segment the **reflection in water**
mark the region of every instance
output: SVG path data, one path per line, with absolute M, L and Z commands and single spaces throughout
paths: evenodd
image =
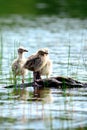
M 86 107 L 87 109 L 87 104 L 85 104 L 85 100 L 87 102 L 86 96 L 84 95 L 83 90 L 84 89 L 78 89 L 78 96 L 77 94 L 77 90 L 75 89 L 64 90 L 64 91 L 60 89 L 61 90 L 53 89 L 39 89 L 41 90 L 35 89 L 35 90 L 31 87 L 27 88 L 16 88 L 13 90 L 12 88 L 11 92 L 9 89 L 9 96 L 7 96 L 7 90 L 5 95 L 3 96 L 1 95 L 4 95 L 0 93 L 1 97 L 4 97 L 0 100 L 2 100 L 3 104 L 0 105 L 1 106 L 0 108 L 2 112 L 1 117 L 3 116 L 8 119 L 6 120 L 8 123 L 9 125 L 10 121 L 8 118 L 9 116 L 15 123 L 17 125 L 14 125 L 14 123 L 11 123 L 13 128 L 15 129 L 19 127 L 21 129 L 26 127 L 26 129 L 30 128 L 31 129 L 44 129 L 48 128 L 49 130 L 52 129 L 65 129 L 69 128 L 69 129 L 77 127 L 83 128 L 83 126 L 85 126 L 87 118 L 87 112 Z M 6 98 L 10 97 L 9 98 L 9 99 Z M 7 128 L 9 126 L 8 124 Z M 80 96 L 82 95 L 83 97 Z M 20 124 L 21 122 L 21 126 Z
M 32 88 L 26 88 L 28 89 L 23 88 L 19 89 L 17 88 L 13 90 L 12 91 L 9 95 L 9 100 L 14 100 L 14 104 L 13 109 L 9 108 L 10 110 L 14 112 L 14 111 L 17 108 L 18 111 L 15 112 L 17 114 L 16 116 L 20 115 L 19 116 L 18 121 L 19 121 L 23 124 L 25 125 L 26 123 L 26 127 L 32 128 L 31 129 L 35 128 L 36 125 L 37 129 L 43 128 L 43 121 L 44 123 L 44 128 L 46 127 L 50 120 L 49 119 L 49 115 L 47 111 L 49 110 L 45 110 L 45 105 L 52 103 L 52 99 L 51 90 L 49 89 L 45 89 L 41 90 L 43 89 L 37 90 L 39 89 L 35 90 L 37 89 L 31 91 Z M 14 115 L 15 114 L 11 114 L 13 115 L 10 115 L 13 119 Z M 16 104 L 15 100 L 19 102 L 19 104 Z M 41 123 L 40 125 L 39 123 L 40 121 Z M 29 125 L 27 126 L 27 122 Z M 49 123 L 49 126 L 50 128 L 50 124 Z M 16 128 L 15 125 L 14 128 Z M 35 123 L 35 127 L 34 125 Z M 37 126 L 38 123 L 38 127 Z M 18 114 L 19 113 L 21 114 Z M 18 124 L 17 125 L 18 127 Z M 20 127 L 21 129 L 21 126 Z
M 64 129 L 75 129 L 75 128 L 83 130 L 87 125 L 87 89 L 72 89 L 68 90 L 68 89 L 64 90 L 58 89 L 46 89 L 34 90 L 32 87 L 16 89 L 18 88 L 10 89 L 3 89 L 4 84 L 5 86 L 13 83 L 11 68 L 11 64 L 13 60 L 17 55 L 16 51 L 20 44 L 25 47 L 29 50 L 28 54 L 24 55 L 27 57 L 36 52 L 39 48 L 48 47 L 50 52 L 50 56 L 53 61 L 53 72 L 51 76 L 68 76 L 78 80 L 86 82 L 87 80 L 87 72 L 86 65 L 87 49 L 86 51 L 87 43 L 86 45 L 87 39 L 87 20 L 60 18 L 55 16 L 49 17 L 41 17 L 29 19 L 29 16 L 9 16 L 9 18 L 0 18 L 0 35 L 3 40 L 0 40 L 0 98 L 0 122 L 2 125 L 0 129 L 7 129 L 11 130 L 18 129 L 32 129 L 36 130 L 37 129 L 50 130 L 55 129 L 53 130 L 59 129 L 63 130 Z M 33 77 L 30 71 L 29 74 L 26 78 L 25 82 L 31 82 Z M 18 78 L 18 83 L 21 83 L 21 79 Z
M 13 96 L 13 99 L 16 99 L 28 101 L 43 101 L 43 103 L 51 103 L 52 101 L 52 97 L 51 90 L 49 89 L 35 89 L 32 91 L 29 90 L 31 89 L 19 88 L 14 88 L 12 92 L 11 93 L 11 99 Z

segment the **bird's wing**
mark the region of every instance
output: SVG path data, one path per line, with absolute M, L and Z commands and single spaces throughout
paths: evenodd
M 24 68 L 25 68 L 32 71 L 37 71 L 40 67 L 42 63 L 41 58 L 40 57 L 36 55 L 33 55 L 29 57 L 28 58 L 24 66 Z
M 15 71 L 17 68 L 17 61 L 15 59 L 12 64 L 12 71 Z
M 20 72 L 20 65 L 18 61 L 16 60 L 15 60 L 12 65 L 12 70 L 15 75 L 18 75 Z

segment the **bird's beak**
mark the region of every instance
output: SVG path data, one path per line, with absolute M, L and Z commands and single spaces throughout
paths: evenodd
M 27 52 L 29 51 L 25 49 L 22 51 Z
M 44 52 L 44 54 L 48 54 L 48 52 Z

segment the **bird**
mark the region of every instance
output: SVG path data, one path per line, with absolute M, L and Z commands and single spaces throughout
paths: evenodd
M 52 63 L 51 65 L 51 60 L 49 59 L 48 50 L 47 48 L 42 48 L 40 49 L 34 54 L 28 57 L 23 67 L 26 69 L 31 70 L 29 71 L 33 71 L 33 76 L 34 84 L 36 80 L 41 79 L 41 75 L 47 75 L 47 77 L 50 73 L 51 71 L 51 67 Z
M 49 57 L 48 60 L 44 67 L 40 70 L 40 74 L 43 76 L 46 76 L 47 79 L 52 73 L 52 61 Z
M 26 58 L 24 56 L 24 52 L 28 52 L 28 50 L 21 46 L 18 48 L 18 56 L 12 63 L 12 70 L 14 78 L 15 84 L 17 83 L 16 80 L 16 76 L 19 76 L 17 75 L 22 76 L 22 83 L 24 83 L 24 77 L 27 73 L 27 69 L 23 68 L 24 63 L 26 62 Z

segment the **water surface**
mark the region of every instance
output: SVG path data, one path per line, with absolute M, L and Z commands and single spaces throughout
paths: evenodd
M 18 129 L 25 130 L 31 129 L 29 130 L 42 130 L 49 129 L 47 130 L 70 129 L 68 130 L 75 129 L 86 129 L 87 125 L 87 89 L 68 89 L 64 90 L 58 89 L 46 89 L 38 91 L 38 92 L 33 90 L 32 86 L 28 88 L 16 89 L 5 89 L 4 86 L 8 85 L 13 83 L 12 77 L 11 66 L 12 61 L 17 55 L 17 48 L 21 45 L 27 48 L 30 51 L 24 55 L 27 57 L 33 53 L 34 53 L 40 48 L 46 47 L 49 48 L 49 54 L 53 62 L 53 72 L 51 76 L 60 76 L 71 77 L 79 81 L 83 82 L 87 82 L 87 66 L 86 68 L 87 60 L 87 20 L 76 19 L 70 18 L 59 18 L 56 16 L 46 17 L 48 16 L 34 17 L 13 15 L 6 17 L 1 17 L 0 20 L 0 112 L 0 127 L 2 130 L 5 129 L 14 130 Z M 29 82 L 32 77 L 32 73 L 30 72 L 26 77 L 25 82 Z M 18 79 L 18 83 L 21 83 L 21 79 Z

